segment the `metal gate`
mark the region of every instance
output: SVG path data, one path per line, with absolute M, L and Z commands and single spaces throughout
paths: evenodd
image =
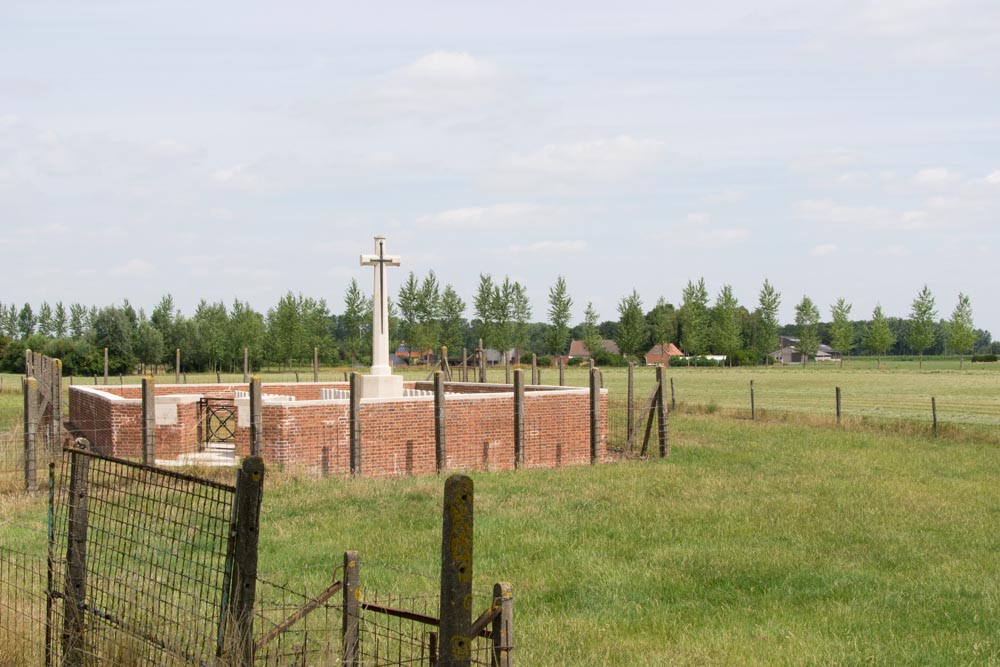
M 204 397 L 199 400 L 199 419 L 202 429 L 202 441 L 205 445 L 222 443 L 227 444 L 234 444 L 236 439 L 235 434 L 237 426 L 237 409 L 232 400 L 225 398 L 212 398 Z

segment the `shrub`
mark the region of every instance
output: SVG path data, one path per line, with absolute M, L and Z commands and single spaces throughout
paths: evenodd
M 998 361 L 998 354 L 983 354 L 981 355 L 972 355 L 971 359 L 973 363 L 974 362 L 990 363 Z

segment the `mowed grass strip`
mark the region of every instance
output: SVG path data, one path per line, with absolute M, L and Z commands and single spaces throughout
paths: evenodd
M 996 447 L 896 438 L 777 424 L 748 424 L 706 417 L 684 417 L 673 421 L 675 451 L 670 460 L 476 475 L 476 588 L 481 591 L 500 579 L 514 583 L 518 662 L 531 665 L 822 664 L 990 664 L 1000 662 L 1000 576 L 996 568 L 1000 544 L 1000 452 Z M 433 582 L 440 550 L 441 478 L 422 477 L 395 481 L 276 479 L 267 492 L 262 530 L 261 571 L 302 571 L 336 563 L 345 548 L 360 550 L 366 582 L 386 591 L 422 572 Z

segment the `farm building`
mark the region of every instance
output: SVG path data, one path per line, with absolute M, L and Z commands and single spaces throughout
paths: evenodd
M 585 341 L 573 339 L 571 342 L 568 353 L 565 358 L 567 360 L 576 358 L 583 359 L 589 359 L 591 355 L 584 342 Z M 610 354 L 620 356 L 621 352 L 615 341 L 608 339 L 601 340 L 601 342 L 604 349 Z
M 656 365 L 658 364 L 669 365 L 670 358 L 676 356 L 680 357 L 685 356 L 683 352 L 678 349 L 673 343 L 668 343 L 665 354 L 660 344 L 655 345 L 644 355 L 645 365 Z
M 781 336 L 779 340 L 779 349 L 769 354 L 777 363 L 786 364 L 799 364 L 803 363 L 803 357 L 798 348 L 799 338 L 787 336 Z M 815 361 L 822 362 L 838 360 L 841 357 L 829 345 L 820 344 L 814 357 Z

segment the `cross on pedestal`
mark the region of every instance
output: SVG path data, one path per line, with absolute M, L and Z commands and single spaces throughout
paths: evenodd
M 375 253 L 371 255 L 362 255 L 359 262 L 363 266 L 375 266 L 375 271 L 372 310 L 372 359 L 371 376 L 391 376 L 391 368 L 389 364 L 388 307 L 386 283 L 386 266 L 400 266 L 400 256 L 385 255 L 385 236 L 375 236 Z

